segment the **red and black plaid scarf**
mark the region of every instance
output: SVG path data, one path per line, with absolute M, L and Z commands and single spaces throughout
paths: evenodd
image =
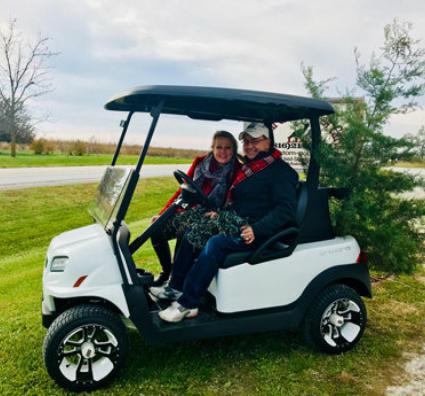
M 278 158 L 282 156 L 282 154 L 279 150 L 275 149 L 271 154 L 267 156 L 254 161 L 252 161 L 242 165 L 234 181 L 227 192 L 225 206 L 231 205 L 233 200 L 232 198 L 235 187 L 238 184 L 249 177 L 259 172 L 267 167 L 271 164 Z

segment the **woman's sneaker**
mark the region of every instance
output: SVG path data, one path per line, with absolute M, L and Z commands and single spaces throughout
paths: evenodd
M 167 285 L 164 286 L 156 287 L 150 287 L 149 290 L 151 294 L 160 299 L 171 300 L 176 301 L 183 293 L 175 289 L 174 289 Z
M 163 286 L 165 285 L 169 278 L 169 273 L 163 271 L 156 277 L 154 279 L 153 285 L 154 287 Z
M 159 312 L 159 316 L 163 321 L 174 323 L 182 321 L 185 318 L 192 318 L 198 315 L 198 308 L 194 308 L 192 309 L 186 308 L 177 302 L 175 301 L 166 309 Z

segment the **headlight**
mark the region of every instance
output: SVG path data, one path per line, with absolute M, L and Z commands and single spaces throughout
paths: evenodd
M 51 272 L 63 272 L 69 260 L 69 258 L 65 256 L 61 256 L 63 257 L 55 257 L 52 262 L 50 269 Z

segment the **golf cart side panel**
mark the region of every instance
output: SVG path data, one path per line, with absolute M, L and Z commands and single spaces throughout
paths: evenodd
M 132 286 L 125 292 L 130 312 L 130 319 L 149 344 L 157 344 L 180 341 L 235 335 L 286 329 L 296 329 L 300 324 L 304 316 L 306 307 L 300 304 L 295 304 L 277 309 L 252 312 L 248 315 L 219 315 L 215 312 L 202 310 L 198 316 L 190 320 L 173 324 L 164 322 L 159 318 L 157 310 L 149 311 L 146 300 L 146 296 L 141 286 Z
M 43 294 L 45 303 L 51 312 L 55 312 L 54 299 L 69 299 L 83 297 L 100 298 L 111 302 L 123 315 L 128 316 L 129 312 L 122 289 L 122 279 L 113 250 L 111 239 L 100 224 L 94 224 L 68 232 L 63 233 L 53 239 L 48 249 L 43 278 Z M 64 270 L 60 272 L 52 271 L 52 264 L 56 256 L 68 258 Z M 76 283 L 84 277 L 81 283 Z
M 311 280 L 327 269 L 334 266 L 355 263 L 361 250 L 354 238 L 347 236 L 324 241 L 302 244 L 298 245 L 291 256 L 253 265 L 246 263 L 219 270 L 218 274 L 209 287 L 209 292 L 215 297 L 217 311 L 223 313 L 231 313 L 289 305 L 299 298 Z
M 359 290 L 363 290 L 363 294 L 370 296 L 370 284 L 367 263 L 355 263 L 328 268 L 311 281 L 298 299 L 289 305 L 285 306 L 234 314 L 218 314 L 212 311 L 201 311 L 199 316 L 190 320 L 172 324 L 164 322 L 159 319 L 157 311 L 150 312 L 150 318 L 146 318 L 146 309 L 140 306 L 140 300 L 145 301 L 141 294 L 141 288 L 136 293 L 136 288 L 132 288 L 134 292 L 131 296 L 127 294 L 131 314 L 130 318 L 149 343 L 153 344 L 236 335 L 290 329 L 295 330 L 300 326 L 308 308 L 321 290 L 328 285 L 335 283 L 343 283 Z

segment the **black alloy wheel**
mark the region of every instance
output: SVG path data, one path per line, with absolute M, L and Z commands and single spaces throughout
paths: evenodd
M 306 342 L 310 345 L 324 352 L 332 354 L 337 354 L 345 352 L 353 348 L 360 339 L 365 329 L 367 318 L 366 308 L 363 301 L 356 291 L 349 287 L 343 284 L 334 284 L 325 289 L 315 298 L 306 315 L 304 320 L 303 331 Z
M 46 368 L 50 376 L 62 387 L 75 391 L 89 391 L 103 386 L 111 380 L 123 366 L 128 353 L 128 340 L 125 326 L 117 315 L 104 307 L 93 305 L 80 305 L 69 309 L 58 316 L 49 328 L 44 341 L 43 350 L 43 356 Z

